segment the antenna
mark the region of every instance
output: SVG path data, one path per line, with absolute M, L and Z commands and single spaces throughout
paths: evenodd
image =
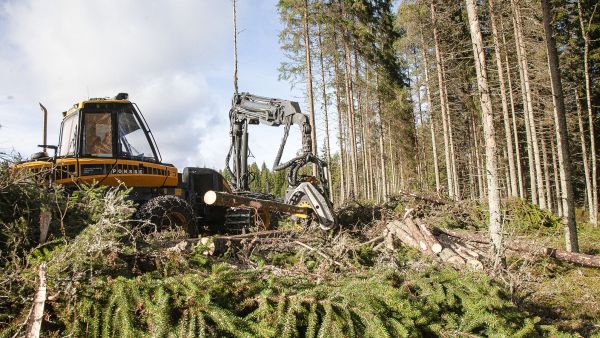
M 233 36 L 234 58 L 234 89 L 236 96 L 238 93 L 238 73 L 237 52 L 237 25 L 236 0 L 232 0 L 233 6 Z

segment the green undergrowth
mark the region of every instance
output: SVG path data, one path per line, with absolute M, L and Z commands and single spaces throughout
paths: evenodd
M 516 198 L 512 198 L 503 201 L 503 207 L 505 211 L 504 218 L 505 223 L 504 227 L 506 232 L 512 232 L 516 234 L 555 235 L 558 231 L 562 231 L 562 225 L 560 219 L 550 211 L 540 209 L 539 206 L 532 204 L 522 199 Z
M 277 277 L 259 269 L 246 270 L 218 262 L 205 270 L 193 271 L 161 279 L 151 273 L 131 278 L 97 278 L 77 290 L 77 295 L 69 302 L 48 302 L 49 324 L 44 327 L 48 336 L 68 334 L 74 336 L 144 336 L 167 337 L 227 336 L 288 337 L 302 336 L 343 337 L 364 337 L 449 336 L 467 335 L 528 337 L 558 334 L 552 327 L 540 325 L 537 318 L 532 318 L 512 304 L 505 292 L 482 273 L 459 273 L 453 270 L 430 268 L 420 272 L 397 271 L 376 269 L 359 274 L 340 276 L 334 281 L 319 284 L 294 278 Z M 3 333 L 7 336 L 14 333 L 9 329 Z
M 46 189 L 34 176 L 16 181 L 0 169 L 0 185 L 8 188 L 1 191 L 0 248 L 2 252 L 0 269 L 0 338 L 22 335 L 37 282 L 37 269 L 42 262 L 47 264 L 47 298 L 42 330 L 42 336 L 137 337 L 192 337 L 203 336 L 226 337 L 364 337 L 492 336 L 504 337 L 567 336 L 545 317 L 545 307 L 566 311 L 576 308 L 552 303 L 553 296 L 539 298 L 542 308 L 524 298 L 517 298 L 505 284 L 493 280 L 483 272 L 458 271 L 423 258 L 416 251 L 401 248 L 392 253 L 374 250 L 372 246 L 362 245 L 382 223 L 373 222 L 393 213 L 393 206 L 356 205 L 347 207 L 345 214 L 352 222 L 349 232 L 314 235 L 310 244 L 325 250 L 332 258 L 326 259 L 316 252 L 285 241 L 232 248 L 218 256 L 205 256 L 208 245 L 193 245 L 174 250 L 182 241 L 181 234 L 162 233 L 153 237 L 138 233 L 129 218 L 134 208 L 125 198 L 127 191 L 85 187 L 70 197 L 62 192 Z M 48 241 L 37 245 L 37 219 L 41 210 L 51 211 L 52 217 Z M 473 214 L 463 211 L 456 222 L 476 224 L 485 212 L 475 204 Z M 581 326 L 563 324 L 558 328 L 568 332 L 579 332 Z M 548 287 L 558 287 L 548 279 Z M 572 296 L 582 296 L 574 290 Z

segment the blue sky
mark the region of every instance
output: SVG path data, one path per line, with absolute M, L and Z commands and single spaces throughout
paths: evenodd
M 155 135 L 164 160 L 179 166 L 205 166 L 221 169 L 228 146 L 228 111 L 233 90 L 232 79 L 233 59 L 231 15 L 231 1 L 213 0 L 148 1 L 138 0 L 73 1 L 69 0 L 5 0 L 0 3 L 0 151 L 9 152 L 13 150 L 27 156 L 37 150 L 36 145 L 41 143 L 42 116 L 37 103 L 42 101 L 49 110 L 49 143 L 57 143 L 61 113 L 77 101 L 90 97 L 114 96 L 117 92 L 129 92 L 131 100 L 139 105 Z M 279 47 L 278 36 L 280 25 L 274 1 L 238 0 L 239 90 L 261 95 L 298 100 L 305 107 L 302 90 L 291 90 L 288 82 L 278 82 L 277 68 L 284 57 Z M 251 150 L 260 164 L 264 159 L 270 167 L 281 136 L 282 128 L 262 127 L 251 129 Z M 290 157 L 299 147 L 299 133 L 292 133 L 286 153 Z

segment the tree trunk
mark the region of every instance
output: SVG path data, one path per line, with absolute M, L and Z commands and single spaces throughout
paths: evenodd
M 597 162 L 595 140 L 595 126 L 593 114 L 593 108 L 591 100 L 592 93 L 591 86 L 589 66 L 589 52 L 590 40 L 588 32 L 589 32 L 589 24 L 587 31 L 585 28 L 580 0 L 576 1 L 578 6 L 579 21 L 583 39 L 584 39 L 584 69 L 586 93 L 586 99 L 588 115 L 589 131 L 590 138 L 591 168 L 592 194 L 592 199 L 590 204 L 592 205 L 592 211 L 590 214 L 590 223 L 594 226 L 598 226 L 598 196 L 597 173 Z
M 346 98 L 348 127 L 350 139 L 349 141 L 350 145 L 351 171 L 352 180 L 349 194 L 351 198 L 355 198 L 357 193 L 358 182 L 357 154 L 354 115 L 355 117 L 354 108 L 354 99 L 351 70 L 351 60 L 349 47 L 345 37 L 343 37 L 343 42 L 345 62 L 345 76 Z
M 543 167 L 545 184 L 546 196 L 547 205 L 550 210 L 553 204 L 552 201 L 552 197 L 550 181 L 550 176 L 548 166 L 547 146 L 546 143 L 546 137 L 543 133 L 541 136 L 542 153 Z
M 584 171 L 586 187 L 586 192 L 588 209 L 590 221 L 592 225 L 592 216 L 594 212 L 593 197 L 593 190 L 591 182 L 590 170 L 588 161 L 587 142 L 585 136 L 585 132 L 583 124 L 582 109 L 578 92 L 575 89 L 575 99 L 577 108 L 578 118 L 578 122 L 581 145 Z
M 551 80 L 553 96 L 553 100 L 555 104 L 554 117 L 555 121 L 559 167 L 561 178 L 562 203 L 564 218 L 566 247 L 568 251 L 573 252 L 579 251 L 575 218 L 575 212 L 572 188 L 568 133 L 566 121 L 565 111 L 558 55 L 554 41 L 551 23 L 551 14 L 548 0 L 541 0 L 541 4 L 543 15 L 544 29 L 546 37 L 546 43 L 551 76 Z
M 334 78 L 335 86 L 336 106 L 338 122 L 338 132 L 339 154 L 340 187 L 340 194 L 339 201 L 341 205 L 344 201 L 346 196 L 345 183 L 347 179 L 345 167 L 346 167 L 344 159 L 345 157 L 345 153 L 343 143 L 343 128 L 342 124 L 343 118 L 341 107 L 340 93 L 339 74 L 339 63 L 338 56 L 337 35 L 334 31 L 335 50 L 333 54 L 334 58 Z
M 542 205 L 539 199 L 537 172 L 539 153 L 536 151 L 537 139 L 535 128 L 535 124 L 533 120 L 533 111 L 529 81 L 527 56 L 523 42 L 522 35 L 522 28 L 521 24 L 520 11 L 514 0 L 510 0 L 513 13 L 513 21 L 515 36 L 515 40 L 521 85 L 522 98 L 523 102 L 523 108 L 525 119 L 528 153 L 528 158 L 530 178 L 531 188 L 531 199 L 534 204 Z M 538 153 L 536 158 L 536 153 Z
M 46 270 L 47 268 L 46 263 L 41 263 L 38 269 L 38 285 L 36 289 L 30 314 L 27 320 L 27 326 L 25 335 L 22 337 L 32 338 L 36 338 L 40 337 L 41 325 L 44 318 L 44 309 L 46 298 L 47 289 L 46 280 Z
M 412 109 L 413 124 L 413 128 L 415 147 L 415 162 L 417 166 L 417 178 L 419 185 L 420 190 L 423 190 L 423 184 L 424 180 L 423 175 L 423 170 L 421 162 L 421 155 L 420 157 L 421 149 L 421 144 L 420 139 L 418 134 L 418 130 L 417 126 L 419 122 L 417 118 L 416 112 Z M 418 72 L 415 72 L 415 84 L 417 95 L 417 101 L 419 114 L 422 118 L 422 106 L 420 89 L 420 85 L 418 79 Z M 410 80 L 410 74 L 409 76 Z
M 500 268 L 503 263 L 503 259 L 502 228 L 500 210 L 500 199 L 498 187 L 498 173 L 496 159 L 496 148 L 495 133 L 493 123 L 493 109 L 487 79 L 485 54 L 477 11 L 477 6 L 475 0 L 466 0 L 467 12 L 469 20 L 472 44 L 477 78 L 478 88 L 483 118 L 483 125 L 485 137 L 486 159 L 486 173 L 488 185 L 488 199 L 490 218 L 489 231 L 494 253 L 494 268 Z
M 363 169 L 361 173 L 359 170 L 359 176 L 361 179 L 361 191 L 359 192 L 359 196 L 364 198 L 366 196 L 367 182 L 366 172 L 367 170 L 366 163 L 367 163 L 365 147 L 365 126 L 362 94 L 364 87 L 364 85 L 361 80 L 359 71 L 360 67 L 360 64 L 357 51 L 355 49 L 354 54 L 354 74 L 356 86 L 357 105 L 358 113 L 357 115 L 359 123 L 360 141 L 361 148 L 360 151 L 362 166 L 358 167 Z
M 440 100 L 440 104 L 442 119 L 444 139 L 445 159 L 447 184 L 448 194 L 451 199 L 455 199 L 454 178 L 452 171 L 449 131 L 446 108 L 447 108 L 444 86 L 445 88 L 442 65 L 442 60 L 438 37 L 437 29 L 436 12 L 434 3 L 432 2 L 430 6 L 431 8 L 432 23 L 433 27 L 434 43 L 436 59 L 436 64 L 438 79 L 438 84 Z
M 391 126 L 388 122 L 388 137 L 389 153 L 388 151 L 391 167 L 391 172 L 392 178 L 389 182 L 388 190 L 388 194 L 391 194 L 396 192 L 396 183 L 394 182 L 397 182 L 396 177 L 397 179 L 396 161 L 394 148 L 392 143 L 393 141 L 393 137 L 391 137 L 392 133 L 391 128 Z M 402 172 L 402 168 L 400 168 L 400 172 Z
M 473 163 L 473 151 L 474 150 L 470 149 L 467 156 L 467 162 L 469 170 L 469 190 L 470 198 L 471 200 L 475 200 L 477 198 L 475 194 L 475 176 L 476 174 L 474 170 L 475 167 Z
M 312 152 L 314 155 L 318 155 L 315 118 L 314 103 L 313 93 L 312 74 L 312 68 L 310 48 L 310 37 L 308 21 L 308 17 L 309 13 L 308 8 L 308 0 L 304 0 L 304 9 L 303 24 L 304 30 L 305 64 L 306 72 L 307 90 L 308 106 L 311 126 L 312 148 Z M 313 175 L 318 177 L 316 164 L 313 164 Z
M 516 157 L 516 164 L 518 179 L 518 184 L 519 190 L 518 194 L 520 198 L 525 198 L 525 193 L 524 189 L 523 180 L 522 166 L 520 152 L 519 139 L 517 125 L 517 118 L 515 108 L 512 86 L 512 82 L 510 64 L 508 58 L 508 51 L 505 54 L 505 62 L 507 70 L 508 89 L 511 108 L 512 126 L 513 130 L 514 142 Z M 503 43 L 504 48 L 507 46 L 504 34 L 503 26 L 501 20 Z
M 483 173 L 480 154 L 479 149 L 477 126 L 475 120 L 475 114 L 472 110 L 471 119 L 472 137 L 474 145 L 473 146 L 476 163 L 477 180 L 478 188 L 478 198 L 483 198 L 485 195 L 485 188 L 483 182 Z
M 455 153 L 454 140 L 453 126 L 450 111 L 448 96 L 447 91 L 445 69 L 444 61 L 442 58 L 442 72 L 444 80 L 444 84 L 443 88 L 445 99 L 447 119 L 448 123 L 449 139 L 450 143 L 451 165 L 452 165 L 451 170 L 453 178 L 454 195 L 456 200 L 460 199 L 461 194 L 460 191 L 460 186 L 458 177 L 457 162 L 457 157 Z
M 318 24 L 318 39 L 319 57 L 321 74 L 322 90 L 323 110 L 325 126 L 325 148 L 327 163 L 331 163 L 331 153 L 329 131 L 328 101 L 326 89 L 326 82 L 323 51 L 322 37 L 321 24 Z M 327 167 L 328 186 L 332 202 L 335 199 L 332 179 L 331 174 L 331 170 Z
M 378 89 L 377 91 L 378 121 L 379 126 L 378 137 L 380 154 L 381 178 L 381 196 L 383 201 L 386 201 L 388 193 L 387 188 L 386 167 L 385 158 L 384 135 L 384 129 L 382 117 L 381 104 L 381 100 Z M 378 74 L 376 72 L 376 88 L 379 88 Z
M 374 192 L 373 184 L 374 180 L 373 176 L 372 151 L 372 142 L 373 134 L 371 128 L 372 123 L 371 114 L 371 110 L 369 105 L 370 101 L 369 90 L 369 85 L 370 75 L 369 68 L 367 63 L 365 63 L 365 77 L 366 81 L 365 88 L 365 112 L 366 118 L 367 156 L 367 161 L 365 164 L 367 167 L 366 173 L 368 178 L 367 183 L 367 190 L 366 194 L 368 199 L 372 200 L 374 196 L 373 192 Z
M 534 168 L 530 168 L 530 173 L 533 174 L 531 188 L 533 197 L 535 189 L 535 199 L 542 210 L 546 208 L 546 199 L 544 195 L 544 191 L 542 175 L 542 169 L 540 155 L 540 151 L 535 123 L 535 116 L 533 112 L 533 102 L 531 94 L 531 88 L 529 78 L 529 67 L 527 59 L 527 53 L 523 36 L 523 26 L 521 20 L 521 11 L 515 0 L 511 0 L 515 25 L 515 34 L 519 51 L 520 66 L 523 72 L 524 98 L 524 104 L 527 118 L 525 122 L 529 124 L 529 129 L 531 136 L 531 147 L 533 151 L 533 162 Z M 530 158 L 532 153 L 529 153 Z
M 590 255 L 567 252 L 561 250 L 547 247 L 540 245 L 534 241 L 514 239 L 514 240 L 505 241 L 507 249 L 519 252 L 523 252 L 539 256 L 551 257 L 561 261 L 565 261 L 584 266 L 600 268 L 600 257 L 594 255 Z M 434 228 L 433 231 L 434 235 L 439 239 L 443 238 L 440 233 L 466 241 L 485 244 L 489 243 L 489 239 L 485 236 L 481 234 L 463 231 L 457 231 L 449 229 L 444 229 Z
M 506 140 L 506 144 L 510 178 L 510 196 L 517 196 L 518 194 L 516 171 L 514 160 L 514 154 L 511 129 L 506 94 L 506 88 L 502 63 L 500 45 L 497 28 L 495 23 L 494 2 L 493 0 L 489 0 L 489 5 L 490 19 L 492 30 L 493 39 L 495 47 L 495 57 L 498 76 L 500 84 L 500 92 Z
M 421 49 L 424 66 L 425 82 L 427 99 L 428 103 L 428 112 L 429 124 L 431 136 L 434 171 L 436 186 L 436 192 L 440 193 L 440 178 L 438 160 L 437 147 L 437 143 L 436 139 L 434 118 L 433 111 L 433 103 L 430 90 L 428 68 L 428 61 L 427 54 L 425 50 L 425 45 L 422 33 L 421 31 L 421 37 L 422 49 Z
M 555 190 L 556 202 L 557 210 L 557 214 L 560 218 L 563 216 L 562 209 L 562 200 L 561 195 L 560 180 L 558 168 L 555 141 L 551 139 L 551 149 L 553 165 L 553 171 Z

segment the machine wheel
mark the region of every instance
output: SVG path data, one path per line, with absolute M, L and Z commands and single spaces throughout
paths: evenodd
M 148 221 L 156 227 L 148 230 L 154 230 L 159 231 L 171 229 L 184 228 L 191 237 L 197 237 L 197 229 L 193 210 L 189 204 L 184 200 L 176 196 L 170 195 L 154 197 L 142 205 L 136 213 L 136 219 L 143 221 Z

